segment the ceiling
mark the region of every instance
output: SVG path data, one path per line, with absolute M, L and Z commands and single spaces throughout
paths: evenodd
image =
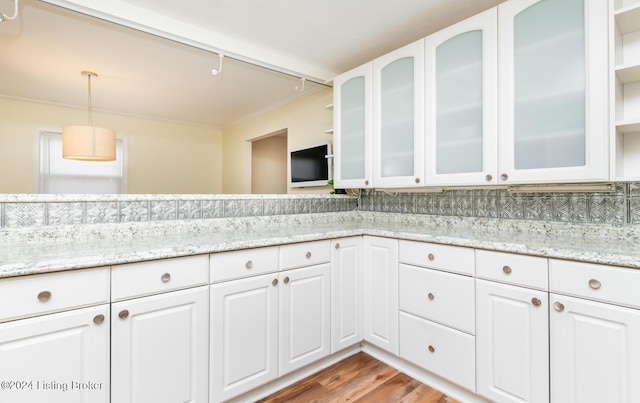
M 0 96 L 87 108 L 87 81 L 79 72 L 90 69 L 100 76 L 92 81 L 92 102 L 94 110 L 223 128 L 309 95 L 327 86 L 334 76 L 497 4 L 503 0 L 404 0 L 400 2 L 384 0 L 192 0 L 188 2 L 173 0 L 21 0 L 17 19 L 0 22 Z M 14 0 L 0 0 L 0 12 L 11 16 L 14 6 Z M 224 54 L 222 73 L 214 77 L 210 71 L 219 66 L 218 53 Z

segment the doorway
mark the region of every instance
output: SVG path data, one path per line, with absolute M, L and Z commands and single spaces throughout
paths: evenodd
M 251 144 L 251 194 L 286 194 L 288 186 L 287 173 L 287 142 L 288 138 L 287 129 L 283 129 L 276 132 L 268 134 L 252 141 Z

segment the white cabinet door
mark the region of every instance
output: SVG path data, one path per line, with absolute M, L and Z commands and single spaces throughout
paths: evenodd
M 426 177 L 428 185 L 472 185 L 497 183 L 497 9 L 493 8 L 444 29 L 425 38 L 425 111 Z
M 277 378 L 278 374 L 278 281 L 276 273 L 211 285 L 210 305 L 211 313 L 210 338 L 210 364 L 211 402 L 223 401 L 239 395 Z
M 424 170 L 424 40 L 420 40 L 374 60 L 373 65 L 373 180 L 375 187 L 413 187 L 425 185 Z
M 372 63 L 370 62 L 347 72 L 335 78 L 333 82 L 334 94 L 334 134 L 333 139 L 334 165 L 334 188 L 368 188 L 373 186 L 372 177 L 372 127 Z
M 331 334 L 331 352 L 333 353 L 357 343 L 363 341 L 363 316 L 362 271 L 363 267 L 362 256 L 362 236 L 343 238 L 332 241 L 331 252 Z
M 208 345 L 209 341 L 208 310 L 208 286 L 195 288 L 120 302 L 112 304 L 112 364 L 111 368 L 112 390 L 112 401 L 120 403 L 135 402 L 208 402 Z
M 279 377 L 304 366 L 329 355 L 331 347 L 330 342 L 330 264 L 322 264 L 314 266 L 286 271 L 279 274 L 279 319 L 280 323 L 279 332 Z
M 511 0 L 498 5 L 499 57 L 500 75 L 499 86 L 500 184 L 525 183 L 593 181 L 608 180 L 608 146 L 609 142 L 607 77 L 608 57 L 607 0 Z
M 398 355 L 398 239 L 363 236 L 363 268 L 364 322 L 364 339 L 368 342 L 394 354 Z
M 109 305 L 103 305 L 94 307 L 47 315 L 0 324 L 0 379 L 2 383 L 0 390 L 0 402 L 23 403 L 41 402 L 60 403 L 109 402 Z
M 549 371 L 548 294 L 545 292 L 480 280 L 476 280 L 477 303 L 476 308 L 476 335 L 477 393 L 492 400 L 502 402 L 549 402 Z
M 550 294 L 551 356 L 551 398 L 552 402 L 575 403 L 628 403 L 640 401 L 640 310 L 638 310 L 575 298 Z

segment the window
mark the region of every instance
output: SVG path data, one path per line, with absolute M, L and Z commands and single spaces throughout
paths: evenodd
M 61 194 L 93 194 L 97 193 L 110 194 L 126 193 L 125 168 L 124 160 L 125 154 L 125 140 L 118 138 L 116 142 L 116 161 L 98 162 L 67 160 L 62 158 L 62 138 L 61 133 L 49 132 L 42 132 L 40 136 L 40 193 Z

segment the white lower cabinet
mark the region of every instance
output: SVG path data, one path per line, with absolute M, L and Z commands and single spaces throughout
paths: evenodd
M 332 241 L 331 248 L 331 354 L 360 342 L 363 340 L 363 287 L 362 236 L 356 236 Z
M 41 402 L 54 403 L 82 403 L 86 402 L 105 403 L 109 402 L 109 304 L 8 322 L 0 324 L 0 379 L 2 383 L 0 390 L 0 402 L 23 403 Z
M 210 366 L 211 402 L 220 402 L 239 395 L 268 382 L 278 377 L 278 274 L 269 274 L 211 285 L 210 308 L 211 312 L 210 337 Z
M 364 236 L 363 241 L 363 268 L 364 340 L 395 355 L 398 355 L 398 239 Z
M 474 336 L 453 329 L 412 315 L 401 311 L 399 315 L 400 348 L 399 356 L 471 391 L 475 391 L 475 340 Z
M 536 290 L 477 279 L 476 284 L 476 347 L 477 369 L 477 393 L 496 402 L 549 402 L 549 372 L 548 293 Z
M 279 375 L 280 377 L 330 354 L 330 263 L 286 271 L 279 274 Z
M 111 361 L 112 391 L 112 401 L 120 403 L 135 402 L 206 402 L 208 398 L 208 342 L 209 338 L 208 325 L 208 286 L 194 288 L 124 301 L 112 304 L 112 357 Z
M 551 304 L 551 398 L 553 402 L 574 403 L 631 403 L 640 401 L 640 310 L 565 296 L 551 294 L 550 300 Z

